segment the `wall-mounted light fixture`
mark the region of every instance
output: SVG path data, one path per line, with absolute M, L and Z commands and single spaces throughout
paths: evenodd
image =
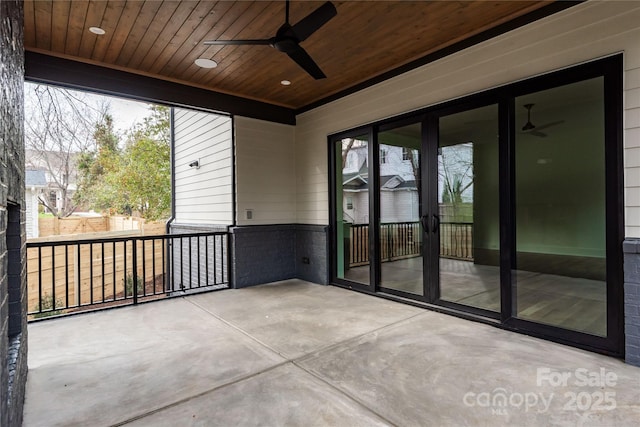
M 197 169 L 201 168 L 200 167 L 200 163 L 198 158 L 197 160 L 195 160 L 190 163 L 189 162 L 189 167 L 195 167 Z

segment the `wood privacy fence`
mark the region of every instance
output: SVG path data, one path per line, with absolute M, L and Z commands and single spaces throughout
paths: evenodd
M 154 223 L 148 223 L 142 218 L 116 216 L 106 217 L 78 217 L 72 216 L 65 218 L 49 217 L 43 218 L 39 218 L 39 237 L 45 237 L 59 235 L 68 235 L 90 233 L 114 231 L 143 230 L 149 225 Z
M 46 218 L 39 218 L 39 237 L 44 237 L 56 235 L 66 235 L 109 231 L 109 217 L 70 217 L 66 218 L 48 217 Z

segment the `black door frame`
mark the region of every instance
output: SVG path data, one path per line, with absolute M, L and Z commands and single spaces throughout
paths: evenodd
M 369 139 L 370 224 L 379 224 L 379 149 L 376 136 L 379 130 L 398 126 L 402 122 L 423 122 L 422 163 L 423 191 L 437 194 L 437 179 L 427 171 L 437 170 L 437 122 L 439 117 L 457 112 L 498 103 L 499 115 L 499 175 L 501 311 L 497 313 L 439 300 L 439 273 L 432 255 L 425 262 L 425 291 L 423 297 L 385 289 L 379 290 L 380 265 L 379 243 L 379 228 L 371 225 L 369 236 L 371 283 L 367 286 L 336 278 L 335 258 L 331 257 L 331 282 L 337 285 L 407 302 L 407 298 L 413 299 L 415 304 L 461 316 L 487 322 L 503 328 L 602 353 L 624 357 L 624 297 L 622 259 L 622 242 L 624 238 L 624 218 L 622 142 L 623 54 L 608 57 L 525 80 L 366 125 L 353 130 L 329 136 L 330 194 L 330 225 L 331 247 L 335 255 L 336 243 L 335 142 L 345 137 L 367 134 Z M 589 79 L 604 76 L 606 231 L 607 332 L 606 338 L 516 318 L 513 314 L 514 300 L 512 271 L 515 267 L 515 189 L 513 184 L 515 159 L 515 101 L 516 97 Z M 437 199 L 424 197 L 423 202 L 429 215 L 437 212 Z M 424 254 L 439 253 L 437 239 L 428 239 L 429 245 Z

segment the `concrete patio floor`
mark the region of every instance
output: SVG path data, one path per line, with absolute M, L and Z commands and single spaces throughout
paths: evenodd
M 29 324 L 29 370 L 24 417 L 24 426 L 255 426 L 439 426 L 450 425 L 495 426 L 562 425 L 637 426 L 640 419 L 640 370 L 619 360 L 506 331 L 497 328 L 337 288 L 293 280 L 239 290 L 227 290 Z

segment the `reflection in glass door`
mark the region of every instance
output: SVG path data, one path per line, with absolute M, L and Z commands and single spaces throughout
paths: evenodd
M 607 336 L 606 241 L 604 79 L 599 77 L 592 79 L 526 95 L 516 98 L 515 181 L 516 245 L 515 291 L 516 301 L 513 314 L 519 318 L 599 336 Z
M 336 173 L 335 181 L 336 189 L 336 246 L 337 254 L 336 277 L 367 285 L 370 283 L 369 223 L 369 186 L 368 135 L 362 135 L 343 139 L 336 141 L 335 151 Z
M 420 153 L 422 141 L 420 122 L 378 133 L 379 153 L 379 192 L 380 216 L 379 227 L 380 269 L 380 287 L 417 295 L 424 295 L 423 264 L 423 231 L 420 221 L 422 208 L 421 161 Z
M 500 311 L 500 250 L 499 221 L 498 112 L 497 104 L 445 116 L 439 119 L 437 192 L 439 227 L 439 283 L 441 300 L 497 312 Z
M 624 352 L 623 274 L 620 247 L 624 234 L 622 187 L 622 56 L 615 56 L 475 95 L 333 136 L 332 140 L 333 195 L 332 244 L 335 252 L 331 274 L 337 285 L 440 305 L 454 311 L 495 319 L 508 328 L 614 354 Z

